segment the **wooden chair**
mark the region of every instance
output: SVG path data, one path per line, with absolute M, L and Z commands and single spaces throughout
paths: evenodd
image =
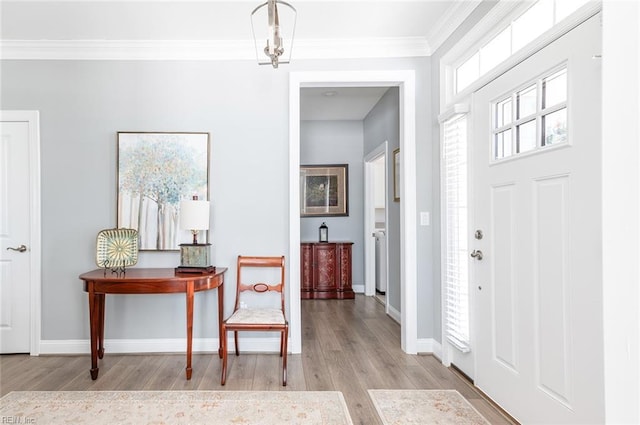
M 280 331 L 280 355 L 283 359 L 283 386 L 286 386 L 287 374 L 287 353 L 288 323 L 285 312 L 284 288 L 285 284 L 285 262 L 284 257 L 262 257 L 238 256 L 237 265 L 237 284 L 235 305 L 233 314 L 223 322 L 221 328 L 222 348 L 222 368 L 221 385 L 225 385 L 226 379 L 228 349 L 227 344 L 227 331 L 234 331 L 235 355 L 239 356 L 238 341 L 238 331 Z M 280 308 L 253 308 L 244 307 L 240 299 L 242 294 L 246 292 L 258 294 L 265 294 L 273 291 L 280 293 Z M 254 268 L 280 268 L 280 282 L 273 284 L 260 282 L 248 284 L 242 279 L 242 270 L 249 267 Z

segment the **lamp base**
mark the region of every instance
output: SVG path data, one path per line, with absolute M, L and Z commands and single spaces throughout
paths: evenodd
M 207 243 L 205 244 L 180 244 L 180 267 L 189 268 L 206 268 L 211 266 L 211 257 L 210 253 L 211 245 Z
M 207 274 L 215 272 L 216 268 L 215 266 L 197 267 L 181 266 L 179 266 L 175 268 L 175 272 L 178 273 L 182 273 L 203 274 Z

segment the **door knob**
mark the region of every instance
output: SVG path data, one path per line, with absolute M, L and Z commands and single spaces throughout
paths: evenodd
M 470 255 L 472 258 L 476 258 L 477 260 L 481 260 L 483 259 L 483 255 L 482 251 L 478 250 L 474 250 Z
M 10 250 L 11 250 L 19 252 L 23 252 L 27 251 L 27 247 L 24 245 L 20 245 L 20 246 L 16 248 L 14 247 L 8 247 L 5 249 Z

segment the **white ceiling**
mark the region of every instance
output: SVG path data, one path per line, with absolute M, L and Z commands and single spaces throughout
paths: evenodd
M 320 88 L 302 88 L 300 95 L 300 120 L 363 120 L 384 94 L 390 88 L 386 87 L 339 87 L 329 88 L 324 87 Z
M 74 0 L 0 0 L 0 48 L 5 59 L 148 59 L 255 59 L 250 17 L 251 11 L 265 0 Z M 287 0 L 298 10 L 292 61 L 306 59 L 359 58 L 429 56 L 475 8 L 482 0 Z M 388 88 L 343 88 L 303 88 L 301 95 L 301 118 L 308 120 L 363 119 Z M 330 89 L 338 94 L 332 97 L 322 96 Z

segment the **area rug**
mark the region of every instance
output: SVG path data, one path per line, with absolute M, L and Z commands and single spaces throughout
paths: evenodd
M 367 390 L 384 425 L 435 424 L 433 425 L 456 424 L 490 425 L 488 421 L 456 390 Z
M 353 425 L 342 393 L 332 391 L 138 391 L 17 391 L 8 394 L 0 399 L 0 418 L 10 418 L 10 423 L 31 424 L 89 424 L 93 425 L 110 424 L 147 424 L 151 425 L 182 424 L 248 425 L 252 424 L 269 425 L 293 424 L 308 425 L 329 425 L 338 424 Z

